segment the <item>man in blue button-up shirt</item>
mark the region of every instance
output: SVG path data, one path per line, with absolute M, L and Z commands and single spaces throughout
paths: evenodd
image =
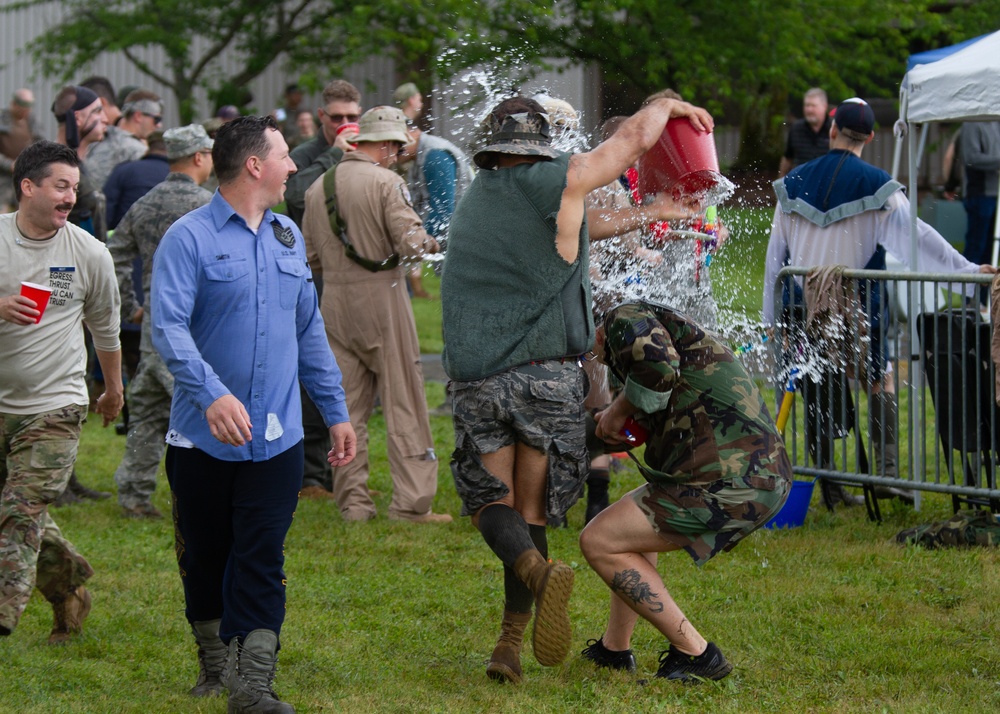
M 270 117 L 243 117 L 222 126 L 212 151 L 220 187 L 210 203 L 182 217 L 167 231 L 155 255 L 152 286 L 153 342 L 176 379 L 168 436 L 167 471 L 175 503 L 179 563 L 186 598 L 186 614 L 198 642 L 201 673 L 192 695 L 213 694 L 228 686 L 230 712 L 242 712 L 272 698 L 268 711 L 295 711 L 277 700 L 270 685 L 285 608 L 283 543 L 295 509 L 303 471 L 302 424 L 298 380 L 303 382 L 331 431 L 330 465 L 343 466 L 355 457 L 356 437 L 350 424 L 340 372 L 328 344 L 305 257 L 303 238 L 292 221 L 269 210 L 283 198 L 287 177 L 296 170 L 278 127 Z M 220 681 L 223 661 L 229 657 L 227 681 Z

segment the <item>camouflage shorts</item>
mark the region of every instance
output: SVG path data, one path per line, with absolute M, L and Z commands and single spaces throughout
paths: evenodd
M 668 542 L 685 549 L 699 567 L 720 552 L 731 550 L 745 537 L 769 520 L 784 504 L 791 486 L 791 469 L 789 465 L 786 475 L 754 476 L 749 483 L 743 479 L 725 479 L 706 484 L 670 484 L 648 483 L 629 494 L 644 513 L 655 531 Z
M 548 454 L 549 458 L 546 510 L 548 516 L 561 516 L 579 499 L 589 468 L 585 441 L 584 408 L 585 377 L 576 362 L 549 361 L 521 366 L 481 380 L 449 383 L 449 392 L 452 397 L 455 443 L 451 466 L 457 491 L 463 503 L 462 515 L 472 515 L 484 506 L 502 499 L 509 493 L 508 487 L 483 466 L 480 454 L 495 452 L 506 446 L 522 443 Z

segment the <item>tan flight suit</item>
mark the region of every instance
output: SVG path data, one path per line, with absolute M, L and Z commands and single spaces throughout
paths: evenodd
M 346 520 L 366 520 L 377 513 L 367 487 L 369 472 L 367 425 L 378 394 L 386 421 L 389 463 L 394 487 L 388 515 L 405 518 L 429 513 L 437 486 L 437 463 L 430 427 L 415 324 L 406 286 L 406 264 L 384 272 L 370 272 L 348 258 L 341 240 L 333 235 L 325 202 L 322 177 L 306 191 L 303 230 L 310 264 L 321 269 L 324 283 L 321 310 L 330 344 L 342 372 L 347 405 L 358 440 L 357 456 L 351 464 L 334 470 L 334 496 Z M 348 152 L 336 168 L 337 205 L 351 242 L 360 256 L 379 262 L 397 252 L 403 261 L 423 255 L 425 243 L 432 241 L 410 203 L 405 180 L 393 171 L 380 167 L 362 152 Z

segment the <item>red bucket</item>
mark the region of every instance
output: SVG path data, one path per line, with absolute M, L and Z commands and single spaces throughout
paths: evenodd
M 668 121 L 661 136 L 651 149 L 641 156 L 637 165 L 639 194 L 644 197 L 669 190 L 677 198 L 707 193 L 725 179 L 720 173 L 713 132 L 698 132 L 687 118 L 676 118 Z

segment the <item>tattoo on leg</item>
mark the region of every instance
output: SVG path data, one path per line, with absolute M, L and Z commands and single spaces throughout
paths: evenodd
M 637 570 L 630 569 L 615 573 L 610 584 L 611 589 L 632 601 L 635 605 L 645 604 L 651 612 L 656 613 L 662 612 L 664 607 L 663 603 L 657 599 L 657 594 L 653 592 L 647 583 L 642 582 L 640 574 Z

